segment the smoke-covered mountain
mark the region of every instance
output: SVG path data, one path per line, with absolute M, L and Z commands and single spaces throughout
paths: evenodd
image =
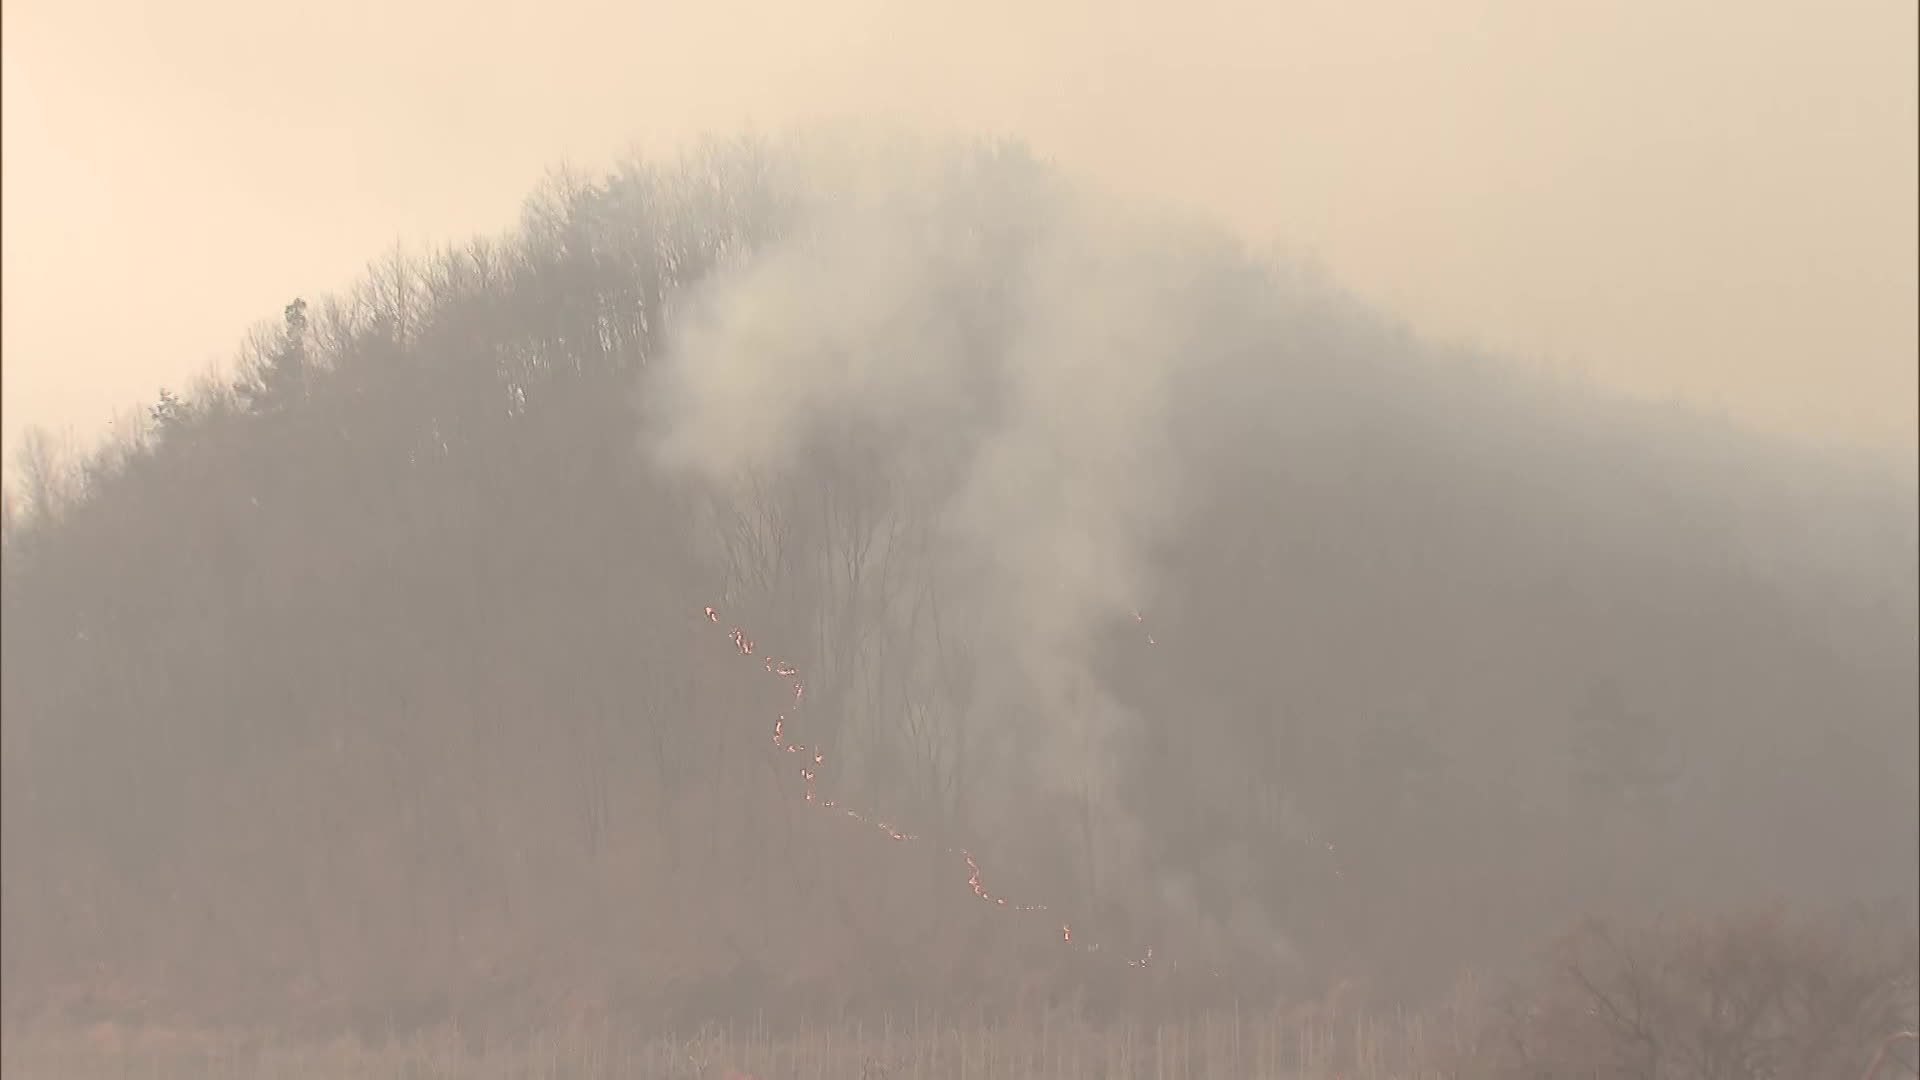
M 1917 894 L 1916 501 L 1911 473 L 1435 347 L 1296 266 L 1254 258 L 1216 229 L 1078 190 L 1017 147 L 744 141 L 542 189 L 506 240 L 380 263 L 343 296 L 294 305 L 246 346 L 240 376 L 159 398 L 145 432 L 71 463 L 30 444 L 4 564 L 4 952 L 6 1004 L 337 1024 L 605 1009 L 688 1018 L 753 1004 L 835 1009 L 909 998 L 970 1001 L 990 990 L 1300 987 L 1356 973 L 1414 995 L 1465 965 L 1499 965 L 1581 911 L 1658 913 L 1768 897 L 1817 905 Z

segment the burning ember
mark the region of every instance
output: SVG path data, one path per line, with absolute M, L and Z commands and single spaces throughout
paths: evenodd
M 771 736 L 773 747 L 785 753 L 811 755 L 811 765 L 802 766 L 799 772 L 805 784 L 804 799 L 806 804 L 828 810 L 839 809 L 848 820 L 875 829 L 897 843 L 920 841 L 918 835 L 852 809 L 841 807 L 836 800 L 819 798 L 815 786 L 817 767 L 825 762 L 823 750 L 787 740 L 787 713 L 779 713 L 774 720 Z M 1019 912 L 1044 912 L 1048 910 L 1045 904 L 1015 904 L 1006 897 L 992 893 L 983 884 L 980 867 L 971 849 L 943 849 L 945 854 L 959 856 L 968 871 L 966 883 L 974 895 L 994 907 Z M 762 671 L 791 684 L 796 709 L 804 698 L 804 687 L 795 664 L 762 654 L 760 664 Z M 753 658 L 756 654 L 754 643 L 741 627 L 735 626 L 728 631 L 729 639 L 742 656 Z M 1150 945 L 1140 958 L 1127 960 L 1129 968 L 1148 968 L 1155 955 Z M 1060 926 L 1061 942 L 1072 944 L 1075 940 L 1071 924 L 1063 922 Z M 709 623 L 720 624 L 719 612 L 708 605 L 703 609 Z M 1099 943 L 1082 941 L 1086 952 L 1099 951 Z M 1131 612 L 1136 624 L 1144 624 L 1144 617 L 1137 609 Z M 1143 631 L 1147 645 L 1157 644 L 1153 636 Z M 1335 845 L 1326 841 L 1327 851 L 1332 852 Z

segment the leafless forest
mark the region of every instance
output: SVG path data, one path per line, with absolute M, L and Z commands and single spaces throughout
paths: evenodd
M 98 448 L 30 438 L 5 509 L 3 662 L 4 1002 L 9 1075 L 125 1060 L 201 1075 L 259 1075 L 1258 1076 L 1860 1077 L 1888 1035 L 1914 1027 L 1920 802 L 1915 478 L 1909 463 L 1792 443 L 1679 407 L 1628 399 L 1424 340 L 1300 265 L 1251 255 L 1226 230 L 1078 188 L 1015 144 L 734 139 L 595 179 L 557 174 L 508 235 L 430 254 L 394 251 L 338 296 L 298 298 L 247 337 L 237 369 L 157 393 L 143 419 Z M 1916 1055 L 1893 1044 L 1882 1076 Z

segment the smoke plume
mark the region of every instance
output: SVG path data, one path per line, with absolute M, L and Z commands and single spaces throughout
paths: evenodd
M 852 476 L 884 522 L 850 543 L 849 578 L 900 572 L 911 544 L 915 600 L 937 608 L 939 648 L 964 635 L 975 693 L 996 728 L 984 737 L 1020 761 L 1027 781 L 1079 801 L 1101 817 L 1101 874 L 1128 861 L 1126 816 L 1106 764 L 1127 713 L 1094 669 L 1092 647 L 1103 631 L 1154 600 L 1148 551 L 1172 516 L 1179 487 L 1164 412 L 1181 347 L 1166 311 L 1180 290 L 1183 261 L 1155 248 L 1154 229 L 1119 209 L 1023 181 L 1031 161 L 993 150 L 894 149 L 834 157 L 837 168 L 813 169 L 814 189 L 776 201 L 788 209 L 772 243 L 717 277 L 687 304 L 647 393 L 651 460 L 729 507 L 717 520 L 768 519 L 767 491 L 814 491 L 830 502 Z M 885 596 L 872 601 L 879 621 L 912 638 L 914 617 Z M 919 645 L 892 652 L 893 663 L 915 670 L 931 666 Z M 778 532 L 793 541 L 803 516 L 796 499 Z M 914 689 L 879 707 L 914 709 Z M 822 654 L 851 646 L 824 642 Z

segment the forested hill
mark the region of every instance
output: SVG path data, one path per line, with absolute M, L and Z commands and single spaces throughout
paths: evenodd
M 1674 408 L 1626 402 L 1425 344 L 1309 273 L 1252 258 L 1222 234 L 1082 193 L 1016 147 L 892 147 L 850 157 L 789 144 L 721 143 L 670 162 L 545 186 L 507 240 L 379 263 L 342 296 L 297 302 L 245 347 L 240 376 L 160 395 L 144 431 L 70 462 L 30 444 L 4 546 L 4 966 L 6 1007 L 324 1025 L 619 1010 L 688 1017 L 783 1001 L 830 1007 L 1203 977 L 1280 988 L 1355 974 L 1409 988 L 1521 953 L 1577 912 L 1676 908 L 1760 897 L 1816 902 L 1913 896 L 1916 878 L 1915 499 L 1910 480 L 1865 461 L 1795 448 Z

